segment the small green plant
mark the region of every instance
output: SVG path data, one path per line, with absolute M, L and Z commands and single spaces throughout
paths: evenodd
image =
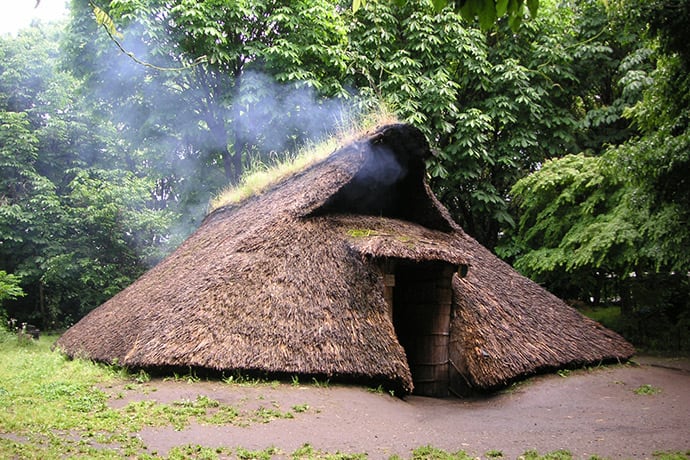
M 414 460 L 473 460 L 473 457 L 463 451 L 459 451 L 454 453 L 450 453 L 440 449 L 427 445 L 413 450 L 411 459 Z
M 301 413 L 306 412 L 308 411 L 310 407 L 309 405 L 305 403 L 305 404 L 296 405 L 292 406 L 292 411 L 296 413 Z
M 310 459 L 315 457 L 316 453 L 315 449 L 310 444 L 306 443 L 299 448 L 294 451 L 291 456 L 292 460 L 305 459 Z
M 231 375 L 223 378 L 223 382 L 230 385 L 249 386 L 256 386 L 264 384 L 269 384 L 274 387 L 277 387 L 277 381 L 269 382 L 268 380 L 256 377 L 245 375 L 240 372 L 236 372 Z
M 211 448 L 198 445 L 193 445 L 190 444 L 186 445 L 173 447 L 169 452 L 167 458 L 170 460 L 184 460 L 188 459 L 207 460 L 213 460 L 228 456 L 232 455 L 232 449 L 224 448 Z
M 635 394 L 640 395 L 651 395 L 656 394 L 661 392 L 661 389 L 653 386 L 649 384 L 644 384 L 634 390 L 633 390 Z
M 196 399 L 193 404 L 199 407 L 208 408 L 216 408 L 220 406 L 220 403 L 216 400 L 209 397 L 205 395 L 198 395 Z
M 487 458 L 503 458 L 504 456 L 502 451 L 498 450 L 490 450 L 485 453 L 485 454 Z
M 325 453 L 315 449 L 309 444 L 307 443 L 294 451 L 291 455 L 291 460 L 309 460 L 313 459 L 334 460 L 365 460 L 368 458 L 366 453 L 354 454 L 345 454 L 337 452 L 334 454 Z
M 300 385 L 299 376 L 295 375 L 294 374 L 291 378 L 291 385 L 294 387 L 299 387 Z
M 192 384 L 201 381 L 201 378 L 197 375 L 195 370 L 192 368 L 190 366 L 188 372 L 185 374 L 180 374 L 176 372 L 173 372 L 172 376 L 164 378 L 164 381 L 184 382 Z
M 290 419 L 294 418 L 294 414 L 291 412 L 283 412 L 278 409 L 271 408 L 261 407 L 254 412 L 254 416 L 253 421 L 261 423 L 268 423 L 274 420 L 279 419 Z
M 239 422 L 241 415 L 240 411 L 236 408 L 232 406 L 226 405 L 222 405 L 210 415 L 206 418 L 206 422 L 212 425 L 226 425 L 230 424 L 237 425 L 246 425 L 247 423 L 243 421 Z
M 134 378 L 136 382 L 141 384 L 150 382 L 151 378 L 149 374 L 144 370 L 140 369 Z
M 280 451 L 274 447 L 270 447 L 264 450 L 256 451 L 252 451 L 242 448 L 236 449 L 235 454 L 239 460 L 269 460 L 275 455 L 279 455 Z
M 686 460 L 690 459 L 690 450 L 683 452 L 671 452 L 657 451 L 653 453 L 653 457 L 659 460 Z
M 570 376 L 572 372 L 571 370 L 567 369 L 562 369 L 557 371 L 557 374 L 561 377 L 565 378 Z
M 372 393 L 381 394 L 385 393 L 384 392 L 384 389 L 382 385 L 379 385 L 375 388 L 371 387 L 366 390 L 370 392 Z
M 540 455 L 536 450 L 528 450 L 522 455 L 518 457 L 518 460 L 572 460 L 573 456 L 569 451 L 565 450 L 558 450 L 544 455 Z
M 376 386 L 378 387 L 370 387 L 366 390 L 372 393 L 378 394 L 382 394 L 387 393 L 392 397 L 395 397 L 395 390 L 390 390 L 386 391 L 386 389 L 381 385 Z
M 329 379 L 328 379 L 321 381 L 315 378 L 313 378 L 312 381 L 314 386 L 318 388 L 328 388 L 329 386 Z

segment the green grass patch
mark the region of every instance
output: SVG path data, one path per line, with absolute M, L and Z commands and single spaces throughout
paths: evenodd
M 278 403 L 260 397 L 252 401 L 243 398 L 235 405 L 226 404 L 205 395 L 198 395 L 192 399 L 182 399 L 165 404 L 149 399 L 130 403 L 118 409 L 107 405 L 110 400 L 124 397 L 119 388 L 129 388 L 149 397 L 150 376 L 139 373 L 131 374 L 121 367 L 103 365 L 80 359 L 71 360 L 50 349 L 56 336 L 44 336 L 38 341 L 18 340 L 16 335 L 0 332 L 0 458 L 80 459 L 163 458 L 157 452 L 150 452 L 138 436 L 142 428 L 149 426 L 171 427 L 180 431 L 193 423 L 204 425 L 231 425 L 247 427 L 280 419 L 292 419 L 302 414 L 319 413 L 306 404 L 295 404 L 283 410 Z M 274 447 L 253 451 L 239 447 L 188 445 L 175 446 L 167 454 L 167 459 L 211 459 L 230 458 L 267 460 L 275 458 L 348 460 L 367 459 L 367 453 L 322 452 L 308 443 L 291 453 L 282 452 Z M 464 460 L 475 458 L 463 451 L 449 452 L 430 446 L 416 448 L 407 458 L 415 459 Z M 573 458 L 568 451 L 557 451 L 542 455 L 534 451 L 528 451 L 519 458 L 526 460 L 563 460 Z M 654 457 L 660 460 L 690 460 L 690 452 L 655 452 Z M 487 458 L 504 458 L 500 449 L 485 452 Z M 178 379 L 193 386 L 199 379 L 195 376 L 184 376 Z M 649 385 L 643 385 L 639 394 L 650 394 L 659 390 Z M 313 383 L 317 388 L 328 388 L 328 381 Z
M 621 308 L 618 306 L 607 306 L 603 307 L 588 307 L 579 309 L 580 312 L 586 316 L 598 322 L 604 326 L 613 330 L 620 330 L 621 320 Z
M 368 229 L 350 229 L 346 231 L 349 237 L 350 236 L 356 238 L 362 238 L 367 237 L 374 236 L 378 235 L 378 232 L 374 230 Z
M 653 458 L 660 460 L 690 460 L 690 450 L 683 452 L 666 452 L 658 451 L 653 453 Z
M 412 453 L 411 459 L 414 460 L 473 460 L 474 457 L 461 450 L 456 452 L 448 452 L 429 445 L 415 449 Z
M 633 390 L 635 394 L 640 395 L 653 395 L 661 392 L 661 389 L 653 386 L 649 384 L 644 384 L 634 390 Z
M 265 378 L 247 375 L 240 372 L 235 372 L 228 376 L 224 376 L 222 380 L 225 383 L 229 385 L 234 385 L 242 387 L 258 387 L 263 386 L 276 387 L 281 383 L 278 381 Z
M 108 406 L 108 400 L 123 398 L 122 391 L 110 396 L 105 390 L 120 385 L 127 389 L 136 389 L 150 377 L 141 373 L 129 374 L 121 367 L 104 365 L 78 359 L 72 360 L 50 349 L 56 336 L 44 336 L 38 341 L 18 340 L 16 335 L 0 331 L 0 354 L 2 361 L 0 368 L 0 443 L 0 458 L 120 458 L 130 456 L 146 458 L 145 447 L 136 435 L 145 426 L 170 426 L 177 430 L 185 429 L 190 423 L 246 426 L 267 423 L 277 419 L 290 419 L 310 409 L 305 403 L 283 411 L 275 401 L 251 408 L 244 407 L 245 401 L 236 406 L 228 405 L 203 395 L 166 404 L 151 400 L 132 402 L 121 408 L 115 409 Z M 195 452 L 194 458 L 213 458 L 205 448 Z M 171 455 L 185 457 L 193 447 L 186 447 Z M 185 376 L 181 380 L 192 383 L 198 381 Z
M 307 443 L 293 452 L 290 457 L 292 460 L 309 460 L 313 459 L 334 460 L 363 460 L 368 458 L 366 453 L 346 454 L 338 452 L 334 453 L 327 453 L 314 448 L 314 447 Z
M 522 460 L 569 460 L 573 459 L 573 455 L 569 451 L 565 450 L 559 450 L 549 453 L 542 455 L 534 450 L 529 450 L 519 457 Z

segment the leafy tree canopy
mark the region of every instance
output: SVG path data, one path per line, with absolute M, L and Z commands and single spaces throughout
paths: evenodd
M 477 18 L 482 29 L 486 30 L 492 27 L 499 18 L 506 16 L 511 28 L 516 32 L 523 20 L 527 9 L 532 17 L 536 17 L 539 6 L 539 0 L 457 0 L 453 1 L 445 0 L 430 0 L 431 5 L 439 12 L 449 5 L 467 21 L 472 21 Z M 352 0 L 353 11 L 356 12 L 370 0 Z M 393 1 L 400 6 L 405 4 L 408 0 L 397 0 Z M 390 0 L 377 0 L 380 1 L 392 1 Z
M 623 41 L 638 36 L 636 50 L 621 61 L 621 69 L 629 72 L 620 80 L 624 89 L 641 89 L 641 95 L 622 111 L 631 125 L 634 135 L 593 155 L 570 155 L 545 163 L 533 174 L 518 181 L 511 191 L 521 214 L 519 226 L 511 237 L 504 239 L 500 252 L 526 273 L 545 283 L 560 295 L 571 295 L 596 303 L 602 298 L 620 303 L 624 310 L 631 339 L 649 344 L 648 330 L 651 324 L 658 325 L 657 334 L 679 347 L 690 323 L 689 281 L 690 265 L 690 232 L 687 225 L 690 215 L 690 111 L 690 81 L 687 70 L 687 45 L 677 39 L 680 31 L 690 27 L 690 3 L 686 0 L 657 1 L 645 3 L 623 0 L 611 4 L 611 23 L 620 29 Z M 653 57 L 651 68 L 644 66 L 631 74 L 628 65 L 642 56 Z
M 20 278 L 12 274 L 8 274 L 5 270 L 0 270 L 0 307 L 5 300 L 15 299 L 24 295 L 25 295 L 20 285 Z M 0 318 L 4 319 L 1 314 Z M 0 313 L 2 313 L 1 309 Z
M 605 11 L 599 2 L 569 2 L 565 4 L 545 4 L 537 18 L 523 25 L 517 35 L 504 22 L 488 33 L 469 26 L 450 8 L 437 12 L 425 3 L 396 6 L 384 1 L 366 3 L 354 16 L 350 30 L 354 84 L 365 95 L 385 99 L 401 117 L 423 129 L 436 149 L 437 157 L 429 163 L 432 187 L 467 232 L 492 249 L 497 244 L 499 233 L 516 224 L 510 206 L 509 191 L 514 182 L 538 168 L 546 159 L 589 150 L 600 152 L 604 145 L 618 142 L 630 135 L 629 123 L 622 119 L 623 110 L 638 101 L 646 79 L 647 54 L 641 51 L 636 59 L 626 59 L 632 46 L 621 43 L 607 24 Z

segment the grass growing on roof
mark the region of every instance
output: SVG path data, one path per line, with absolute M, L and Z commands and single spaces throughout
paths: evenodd
M 294 154 L 288 154 L 274 164 L 268 165 L 260 161 L 253 161 L 240 180 L 239 184 L 229 186 L 212 199 L 209 206 L 209 213 L 223 206 L 234 205 L 263 192 L 280 181 L 297 173 L 326 158 L 340 146 L 351 142 L 363 133 L 380 125 L 395 123 L 399 121 L 385 108 L 380 106 L 376 110 L 358 118 L 349 118 L 343 121 L 332 136 L 318 143 L 307 145 Z

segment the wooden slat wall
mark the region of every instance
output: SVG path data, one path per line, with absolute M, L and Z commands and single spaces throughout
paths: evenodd
M 393 289 L 394 321 L 398 338 L 405 349 L 415 388 L 414 393 L 429 396 L 447 396 L 449 391 L 449 360 L 448 349 L 450 333 L 450 318 L 452 298 L 451 278 L 455 268 L 451 265 L 441 262 L 414 264 L 407 262 L 397 266 L 395 272 L 395 285 Z

